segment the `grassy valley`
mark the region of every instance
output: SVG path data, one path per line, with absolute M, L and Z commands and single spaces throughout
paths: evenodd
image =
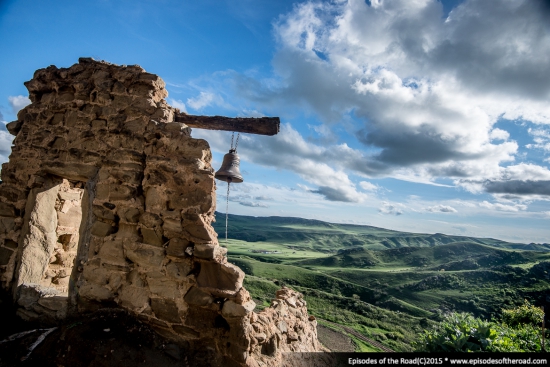
M 225 244 L 225 215 L 218 214 L 218 221 L 214 226 L 220 237 L 220 244 L 228 248 L 229 261 L 241 267 L 246 274 L 245 285 L 261 308 L 269 305 L 275 291 L 283 284 L 293 287 L 305 295 L 310 313 L 320 319 L 320 323 L 333 330 L 348 335 L 358 351 L 379 351 L 382 345 L 397 351 L 409 351 L 416 336 L 449 311 L 462 311 L 486 318 L 499 314 L 501 309 L 522 304 L 525 298 L 540 306 L 550 299 L 550 244 L 528 244 L 511 243 L 494 239 L 428 234 L 406 233 L 368 226 L 334 224 L 300 218 L 229 216 L 228 240 Z

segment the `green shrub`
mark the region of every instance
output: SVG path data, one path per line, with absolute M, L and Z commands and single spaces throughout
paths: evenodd
M 471 315 L 466 313 L 453 313 L 446 316 L 444 320 L 432 330 L 424 332 L 414 346 L 416 351 L 437 352 L 479 352 L 483 351 L 494 352 L 530 352 L 541 351 L 540 329 L 531 324 L 521 324 L 515 327 L 475 318 Z
M 530 304 L 526 299 L 523 305 L 516 308 L 507 310 L 503 310 L 502 317 L 502 322 L 511 327 L 517 327 L 523 325 L 529 325 L 538 326 L 542 323 L 544 316 L 544 312 L 539 308 L 535 306 Z

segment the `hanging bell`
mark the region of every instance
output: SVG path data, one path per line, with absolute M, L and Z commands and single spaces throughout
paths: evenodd
M 230 183 L 240 183 L 244 181 L 239 169 L 240 161 L 235 149 L 230 149 L 229 153 L 225 154 L 223 160 L 221 168 L 214 174 L 216 179 Z

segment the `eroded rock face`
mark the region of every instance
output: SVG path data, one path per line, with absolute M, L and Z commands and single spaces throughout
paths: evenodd
M 318 352 L 315 320 L 307 315 L 306 305 L 300 294 L 285 288 L 278 292 L 272 306 L 258 314 L 253 312 L 255 305 L 242 285 L 244 274 L 239 268 L 226 262 L 226 249 L 220 247 L 211 224 L 214 219 L 215 189 L 210 150 L 207 141 L 192 138 L 187 125 L 173 122 L 175 110 L 165 102 L 165 84 L 158 76 L 145 72 L 140 66 L 121 66 L 81 58 L 78 64 L 60 70 L 54 66 L 38 70 L 27 86 L 32 104 L 19 112 L 17 121 L 8 124 L 8 130 L 16 136 L 9 162 L 2 165 L 2 183 L 0 187 L 0 280 L 2 288 L 12 290 L 22 318 L 56 321 L 72 314 L 83 313 L 105 307 L 120 307 L 130 311 L 165 337 L 211 353 L 213 363 L 233 366 L 280 365 L 282 352 Z

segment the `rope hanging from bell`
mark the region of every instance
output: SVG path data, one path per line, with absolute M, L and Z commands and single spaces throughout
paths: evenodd
M 225 154 L 223 160 L 221 168 L 215 173 L 215 178 L 219 180 L 227 182 L 226 214 L 225 238 L 226 246 L 228 241 L 228 207 L 229 201 L 230 183 L 239 183 L 243 182 L 243 178 L 241 174 L 239 169 L 240 163 L 240 159 L 237 154 L 237 148 L 239 141 L 240 133 L 237 134 L 236 142 L 233 148 L 234 138 L 234 131 L 231 139 L 231 146 L 229 153 Z

